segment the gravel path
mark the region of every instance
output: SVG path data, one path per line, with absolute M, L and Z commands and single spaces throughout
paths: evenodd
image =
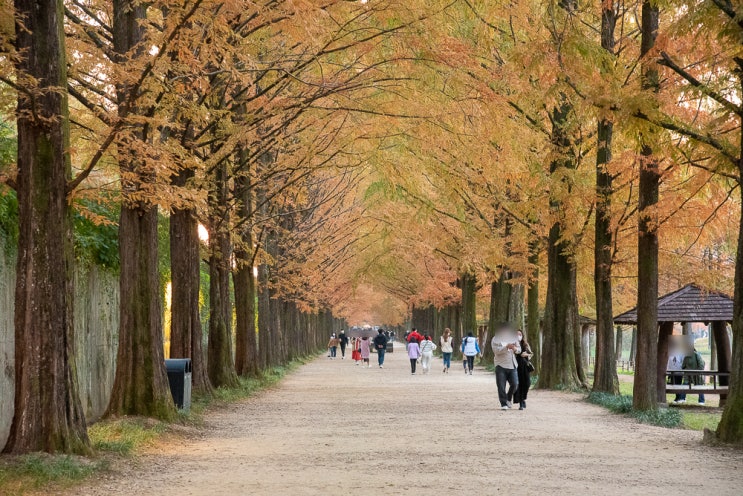
M 410 376 L 408 359 L 399 350 L 387 356 L 385 368 L 363 368 L 348 360 L 320 358 L 296 371 L 275 388 L 243 402 L 208 415 L 206 429 L 195 439 L 166 445 L 118 469 L 111 475 L 78 488 L 68 494 L 102 495 L 383 495 L 583 494 L 596 495 L 713 494 L 717 496 L 743 494 L 743 452 L 702 446 L 700 432 L 645 426 L 582 401 L 581 395 L 547 391 L 531 391 L 527 410 L 499 411 L 493 375 L 477 369 L 472 377 L 464 374 L 458 361 L 448 376 L 437 367 L 428 375 Z

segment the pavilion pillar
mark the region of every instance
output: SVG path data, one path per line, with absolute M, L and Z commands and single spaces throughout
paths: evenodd
M 659 327 L 657 353 L 657 399 L 660 404 L 666 404 L 666 374 L 669 355 L 669 344 L 670 338 L 673 333 L 674 322 L 660 322 Z
M 727 330 L 727 322 L 723 321 L 714 321 L 711 326 L 714 336 L 714 340 L 716 347 L 718 367 L 718 371 L 723 372 L 730 372 L 732 363 L 732 354 L 729 336 Z M 720 395 L 720 406 L 723 407 L 728 395 Z M 719 385 L 729 385 L 727 378 L 720 378 Z
M 615 355 L 617 360 L 621 360 L 623 352 L 623 330 L 621 325 L 615 325 L 616 332 Z

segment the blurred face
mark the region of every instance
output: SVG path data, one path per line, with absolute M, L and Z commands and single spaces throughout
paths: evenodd
M 523 338 L 523 334 L 521 332 L 517 332 L 516 336 L 517 336 L 518 341 L 521 341 Z

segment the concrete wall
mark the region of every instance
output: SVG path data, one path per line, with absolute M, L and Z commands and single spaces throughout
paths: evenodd
M 90 423 L 96 420 L 105 412 L 113 383 L 118 342 L 119 316 L 119 289 L 117 276 L 96 266 L 88 267 L 77 267 L 75 271 L 75 336 L 78 383 L 83 408 Z M 9 431 L 13 413 L 14 381 L 14 330 L 13 321 L 15 270 L 15 254 L 8 254 L 5 249 L 0 249 L 0 447 L 4 446 Z M 4 247 L 4 241 L 0 236 L 0 247 Z

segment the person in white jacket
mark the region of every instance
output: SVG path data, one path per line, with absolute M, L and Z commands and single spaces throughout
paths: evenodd
M 451 359 L 453 352 L 453 339 L 451 335 L 451 330 L 448 328 L 446 328 L 440 340 L 443 362 L 444 366 L 443 373 L 448 373 L 451 365 Z
M 421 364 L 424 375 L 430 371 L 431 363 L 433 356 L 433 351 L 437 349 L 436 345 L 432 341 L 430 335 L 426 335 L 424 339 L 420 344 L 421 354 Z
M 469 370 L 469 374 L 472 375 L 474 366 L 474 359 L 476 355 L 481 355 L 481 350 L 477 339 L 470 331 L 463 340 L 461 348 L 463 355 L 466 359 L 467 368 L 465 368 L 465 373 L 467 373 L 467 369 Z
M 511 408 L 514 393 L 518 387 L 517 363 L 516 356 L 522 351 L 515 332 L 510 327 L 502 327 L 495 334 L 491 342 L 491 345 L 494 352 L 494 357 L 495 371 L 498 395 L 502 410 L 507 410 Z M 507 392 L 506 390 L 506 383 L 510 384 Z

